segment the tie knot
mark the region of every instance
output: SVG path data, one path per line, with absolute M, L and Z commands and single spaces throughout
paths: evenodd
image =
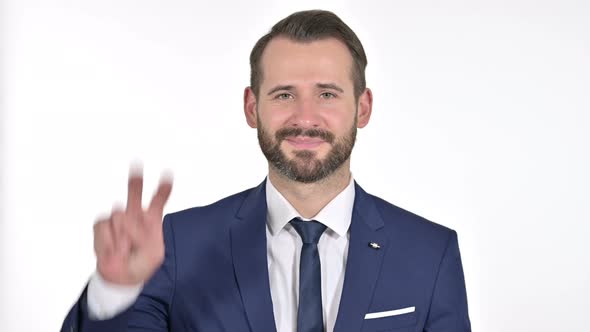
M 304 221 L 298 218 L 294 218 L 294 219 L 290 221 L 291 224 L 300 236 L 304 244 L 317 244 L 326 227 L 325 225 L 319 222 L 314 220 L 308 221 Z

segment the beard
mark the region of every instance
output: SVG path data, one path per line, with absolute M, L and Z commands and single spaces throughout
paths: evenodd
M 321 129 L 305 129 L 293 127 L 279 129 L 273 137 L 269 132 L 264 129 L 259 120 L 257 127 L 259 144 L 263 153 L 271 166 L 275 168 L 280 174 L 291 180 L 304 183 L 313 183 L 321 180 L 325 178 L 336 171 L 350 156 L 355 143 L 357 130 L 355 116 L 355 122 L 350 130 L 342 137 L 336 138 L 334 134 L 329 131 Z M 294 157 L 290 159 L 287 156 L 281 149 L 282 142 L 287 138 L 293 138 L 298 136 L 311 137 L 317 137 L 331 145 L 331 149 L 323 159 L 318 158 L 316 151 L 308 150 L 297 150 L 293 152 Z

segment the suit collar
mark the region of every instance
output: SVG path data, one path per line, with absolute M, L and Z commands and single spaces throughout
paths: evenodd
M 334 331 L 361 331 L 365 315 L 368 311 L 377 279 L 379 275 L 384 255 L 388 248 L 388 238 L 386 234 L 383 220 L 376 206 L 374 198 L 368 194 L 357 184 L 353 214 L 350 231 L 349 248 L 342 293 Z M 377 244 L 378 248 L 370 244 Z
M 237 220 L 232 223 L 230 232 L 232 257 L 235 274 L 242 300 L 250 326 L 251 331 L 262 332 L 276 332 L 270 288 L 267 259 L 266 230 L 266 217 L 267 211 L 265 191 L 265 180 L 260 185 L 248 192 L 246 197 L 236 216 Z
M 382 217 L 377 209 L 375 204 L 374 197 L 365 192 L 355 181 L 355 198 L 353 214 L 355 212 L 359 220 L 366 224 L 371 230 L 376 231 L 383 227 L 384 223 Z
M 355 184 L 352 175 L 349 184 L 311 219 L 321 222 L 334 232 L 339 236 L 346 236 L 350 226 L 355 196 Z M 298 217 L 304 220 L 309 220 L 302 217 L 294 207 L 287 200 L 273 185 L 267 178 L 265 187 L 266 191 L 266 198 L 268 210 L 268 218 L 267 222 L 269 227 L 270 233 L 274 236 L 284 228 L 293 218 Z

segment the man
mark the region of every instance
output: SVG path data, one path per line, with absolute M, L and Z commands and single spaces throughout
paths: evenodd
M 367 193 L 353 181 L 350 171 L 350 157 L 357 131 L 368 124 L 372 109 L 372 93 L 365 85 L 364 73 L 367 62 L 362 45 L 352 30 L 331 12 L 307 11 L 292 14 L 275 25 L 270 32 L 258 41 L 251 53 L 251 84 L 244 92 L 244 108 L 247 124 L 257 129 L 260 146 L 269 163 L 268 178 L 259 186 L 223 199 L 209 206 L 190 209 L 167 215 L 161 225 L 163 209 L 171 190 L 171 182 L 163 180 L 147 209 L 142 208 L 142 177 L 137 173 L 130 175 L 127 207 L 96 223 L 94 231 L 97 271 L 65 320 L 62 331 L 337 331 L 410 331 L 455 332 L 470 331 L 465 287 L 456 233 L 403 210 Z

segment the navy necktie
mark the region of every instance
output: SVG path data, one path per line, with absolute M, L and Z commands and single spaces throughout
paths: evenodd
M 303 221 L 299 218 L 295 218 L 290 222 L 301 238 L 303 243 L 300 261 L 299 288 L 299 300 L 297 320 L 297 332 L 324 332 L 321 287 L 321 268 L 317 244 L 319 239 L 326 228 L 326 226 L 316 221 Z

